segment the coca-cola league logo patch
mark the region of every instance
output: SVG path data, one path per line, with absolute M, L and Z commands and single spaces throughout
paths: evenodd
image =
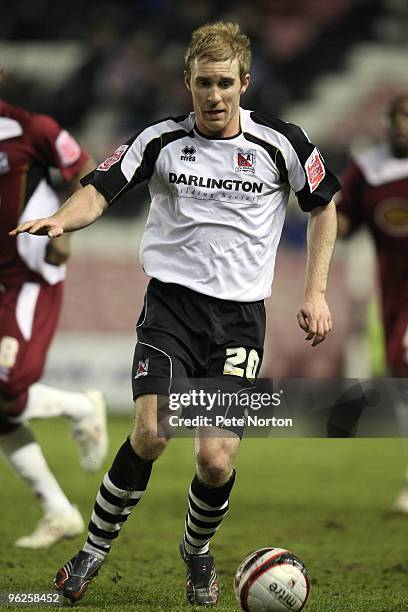
M 325 169 L 320 153 L 317 148 L 314 148 L 311 154 L 308 158 L 305 163 L 305 169 L 308 182 L 311 193 L 315 192 L 314 191 L 325 177 Z
M 116 149 L 114 153 L 98 166 L 97 169 L 99 171 L 106 171 L 110 169 L 113 165 L 120 161 L 128 147 L 128 145 L 122 145 Z
M 81 148 L 77 142 L 66 130 L 62 130 L 59 134 L 55 142 L 55 145 L 63 167 L 67 167 L 75 163 L 79 158 L 81 154 Z

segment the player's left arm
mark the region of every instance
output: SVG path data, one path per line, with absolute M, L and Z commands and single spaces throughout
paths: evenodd
M 315 346 L 325 340 L 332 328 L 332 317 L 325 296 L 330 265 L 337 233 L 337 224 L 335 204 L 332 200 L 329 204 L 315 208 L 310 212 L 308 225 L 307 240 L 307 260 L 304 299 L 297 313 L 298 324 L 306 333 L 306 340 L 312 340 L 311 345 Z

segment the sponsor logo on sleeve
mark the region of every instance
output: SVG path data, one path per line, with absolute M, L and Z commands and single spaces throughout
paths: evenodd
M 116 149 L 113 154 L 109 157 L 97 167 L 97 171 L 107 171 L 115 164 L 120 161 L 124 154 L 128 148 L 128 145 L 122 145 Z
M 63 167 L 67 167 L 75 163 L 79 158 L 81 154 L 81 148 L 77 142 L 66 130 L 62 130 L 59 134 L 56 140 L 55 144 L 61 163 Z
M 240 148 L 236 148 L 234 152 L 234 170 L 236 173 L 241 172 L 255 174 L 256 155 L 256 151 L 253 149 L 244 150 Z
M 305 165 L 305 169 L 308 182 L 311 194 L 315 190 L 324 178 L 326 173 L 324 165 L 320 153 L 317 148 L 314 148 L 311 154 L 306 161 Z

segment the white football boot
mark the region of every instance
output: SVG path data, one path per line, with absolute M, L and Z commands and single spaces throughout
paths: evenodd
M 100 469 L 106 456 L 108 448 L 106 405 L 103 394 L 97 390 L 90 390 L 85 393 L 92 403 L 94 407 L 92 413 L 78 420 L 73 421 L 71 428 L 72 436 L 79 446 L 81 467 L 89 472 L 95 472 Z
M 70 513 L 61 514 L 45 515 L 39 522 L 33 532 L 29 535 L 19 538 L 15 543 L 16 547 L 35 549 L 46 548 L 54 544 L 63 538 L 68 538 L 77 536 L 84 531 L 84 522 L 80 513 L 74 505 Z

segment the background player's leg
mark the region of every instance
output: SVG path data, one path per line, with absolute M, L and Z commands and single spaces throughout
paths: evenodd
M 407 378 L 395 377 L 393 380 L 393 385 L 394 407 L 398 422 L 400 431 L 406 442 L 408 441 L 408 385 Z M 404 486 L 403 487 L 396 499 L 393 506 L 393 510 L 399 513 L 408 514 L 408 467 L 406 470 Z
M 71 419 L 73 438 L 78 442 L 82 467 L 90 472 L 99 469 L 107 453 L 106 415 L 105 401 L 99 392 L 77 393 L 63 391 L 35 383 L 42 377 L 48 350 L 56 329 L 62 301 L 62 282 L 55 285 L 24 283 L 23 285 L 7 291 L 4 297 L 5 302 L 0 310 L 0 335 L 2 375 L 0 382 L 0 410 L 21 423 L 37 418 L 45 418 L 63 415 Z
M 112 544 L 113 540 L 117 538 L 124 523 L 145 492 L 150 476 L 153 462 L 163 453 L 169 439 L 157 437 L 157 407 L 163 402 L 167 403 L 167 399 L 151 395 L 143 395 L 136 400 L 136 412 L 134 424 L 131 434 L 118 451 L 111 468 L 105 475 L 97 496 L 89 525 L 89 535 L 81 552 L 58 571 L 55 581 L 56 586 L 72 601 L 76 601 L 82 597 L 90 581 L 97 573 Z
M 3 401 L 5 411 L 15 423 L 26 423 L 33 419 L 39 419 L 63 416 L 68 417 L 71 421 L 72 436 L 79 446 L 81 466 L 87 471 L 94 472 L 100 469 L 108 449 L 108 442 L 106 420 L 106 406 L 103 396 L 99 391 L 93 390 L 82 393 L 62 390 L 37 383 L 30 386 L 27 391 L 20 393 L 14 397 L 10 397 L 7 403 Z
M 40 502 L 44 512 L 44 516 L 32 534 L 18 539 L 15 544 L 20 547 L 33 548 L 43 548 L 49 546 L 65 536 L 69 537 L 77 535 L 83 531 L 84 526 L 82 518 L 79 512 L 69 501 L 51 472 L 47 464 L 39 445 L 35 440 L 31 430 L 25 425 L 11 426 L 3 422 L 3 427 L 0 426 L 0 448 L 12 468 L 28 485 Z
M 32 384 L 28 390 L 28 397 L 26 406 L 19 416 L 22 421 L 27 421 L 33 419 L 38 419 L 49 418 L 59 416 L 65 416 L 75 421 L 91 415 L 94 409 L 93 401 L 84 393 L 63 390 L 47 386 L 43 384 Z

